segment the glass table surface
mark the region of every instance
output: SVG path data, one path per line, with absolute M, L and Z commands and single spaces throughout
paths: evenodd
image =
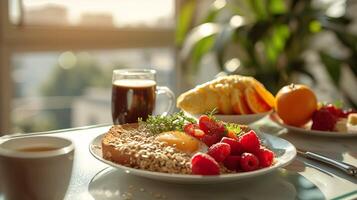
M 192 185 L 161 182 L 131 175 L 119 170 L 110 167 L 94 158 L 89 151 L 89 144 L 95 137 L 106 132 L 110 128 L 109 124 L 96 126 L 29 134 L 4 136 L 0 139 L 4 141 L 13 137 L 27 137 L 33 135 L 52 135 L 67 138 L 73 141 L 75 145 L 75 156 L 72 177 L 65 199 L 154 199 L 171 199 L 175 200 L 188 199 L 203 199 L 207 200 L 214 199 L 301 199 L 357 199 L 357 177 L 347 175 L 340 171 L 317 162 L 299 156 L 288 166 L 273 173 L 245 181 L 214 184 Z M 334 138 L 303 136 L 289 132 L 264 119 L 252 125 L 266 133 L 276 135 L 289 141 L 299 148 L 321 153 L 335 159 L 357 166 L 357 138 Z

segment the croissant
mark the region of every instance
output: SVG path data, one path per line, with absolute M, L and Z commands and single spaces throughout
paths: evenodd
M 194 114 L 201 114 L 216 109 L 221 114 L 249 114 L 266 112 L 272 109 L 275 100 L 273 95 L 258 81 L 253 77 L 237 75 L 231 75 L 229 76 L 223 76 L 198 86 L 180 95 L 177 100 L 177 106 L 187 112 Z

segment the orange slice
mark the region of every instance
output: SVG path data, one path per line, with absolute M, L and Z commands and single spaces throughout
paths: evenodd
M 238 114 L 251 114 L 252 112 L 248 105 L 246 101 L 246 99 L 244 95 L 240 90 L 236 89 L 232 91 L 232 100 L 233 110 Z
M 269 111 L 272 107 L 266 103 L 266 102 L 257 92 L 254 88 L 255 87 L 247 87 L 245 91 L 245 98 L 247 103 L 249 107 L 253 112 L 254 113 L 261 113 Z
M 273 95 L 264 87 L 265 86 L 258 81 L 256 79 L 253 84 L 254 88 L 259 95 L 270 107 L 274 107 L 275 103 L 275 99 Z

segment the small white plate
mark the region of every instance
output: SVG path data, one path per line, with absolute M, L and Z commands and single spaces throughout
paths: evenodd
M 254 114 L 236 115 L 228 115 L 218 114 L 214 115 L 217 119 L 222 121 L 225 122 L 241 124 L 243 124 L 247 125 L 257 121 L 270 114 L 273 111 L 267 111 L 269 112 Z M 203 114 L 192 114 L 188 112 L 184 111 L 185 115 L 197 119 Z
M 275 112 L 273 113 L 271 113 L 270 116 L 269 116 L 272 121 L 283 127 L 287 129 L 293 133 L 296 133 L 308 135 L 322 136 L 333 137 L 348 137 L 357 136 L 357 133 L 338 132 L 334 131 L 326 131 L 312 130 L 310 129 L 311 125 L 311 122 L 310 122 L 303 127 L 297 127 L 285 124 L 279 117 Z
M 292 162 L 296 156 L 296 150 L 294 146 L 286 140 L 267 134 L 261 133 L 259 135 L 261 140 L 264 145 L 273 151 L 276 155 L 275 162 L 272 166 L 254 171 L 250 172 L 246 172 L 230 174 L 225 174 L 214 176 L 190 175 L 174 174 L 155 172 L 127 167 L 104 159 L 102 156 L 101 144 L 101 140 L 104 134 L 100 135 L 93 140 L 90 145 L 89 149 L 92 155 L 99 160 L 105 163 L 126 173 L 148 178 L 162 181 L 178 183 L 189 183 L 187 184 L 196 183 L 202 184 L 236 181 L 255 177 L 272 172 L 276 170 L 281 167 L 285 166 Z

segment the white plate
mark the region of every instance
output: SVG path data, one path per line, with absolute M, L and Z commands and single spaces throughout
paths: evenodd
M 276 113 L 274 112 L 275 113 L 271 113 L 270 116 L 269 116 L 272 121 L 285 128 L 286 128 L 293 133 L 296 133 L 308 135 L 324 136 L 333 137 L 348 137 L 357 136 L 357 133 L 338 132 L 334 131 L 326 131 L 312 130 L 310 129 L 311 125 L 311 122 L 310 122 L 306 125 L 303 127 L 297 127 L 288 125 L 282 122 L 282 121 Z
M 94 139 L 91 143 L 89 147 L 90 151 L 94 157 L 103 162 L 113 167 L 123 171 L 127 173 L 139 176 L 162 181 L 180 183 L 198 183 L 202 184 L 209 183 L 215 183 L 241 180 L 256 177 L 260 175 L 266 174 L 274 171 L 281 167 L 285 166 L 292 162 L 296 155 L 296 150 L 294 146 L 286 140 L 270 135 L 261 133 L 259 135 L 263 144 L 270 149 L 276 154 L 276 162 L 272 166 L 254 171 L 250 172 L 246 172 L 230 174 L 225 174 L 214 176 L 191 175 L 171 174 L 166 173 L 154 172 L 127 167 L 104 159 L 102 155 L 101 147 L 101 140 L 104 134 L 100 135 Z
M 255 114 L 237 115 L 226 115 L 218 114 L 214 115 L 217 119 L 222 121 L 225 122 L 241 124 L 243 124 L 247 125 L 257 121 L 261 119 L 271 113 L 273 111 L 267 111 L 269 112 Z M 197 119 L 203 114 L 192 114 L 188 112 L 184 111 L 185 115 Z

